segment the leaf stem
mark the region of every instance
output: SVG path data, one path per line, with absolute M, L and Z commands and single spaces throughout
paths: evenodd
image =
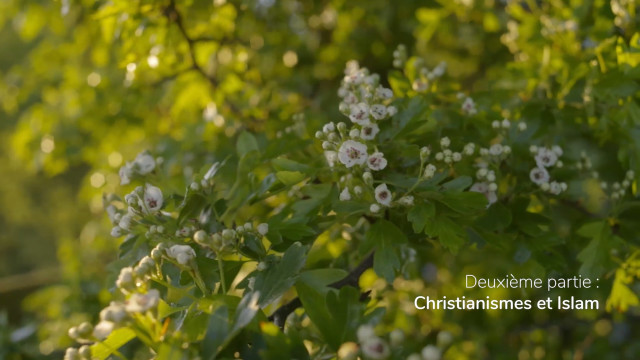
M 227 294 L 227 290 L 225 278 L 223 268 L 223 262 L 221 257 L 219 253 L 218 253 L 216 257 L 217 257 L 218 267 L 220 275 L 220 281 L 223 294 Z

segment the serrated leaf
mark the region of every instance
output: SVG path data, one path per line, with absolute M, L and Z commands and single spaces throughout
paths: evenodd
M 436 211 L 435 206 L 432 202 L 428 202 L 415 205 L 407 214 L 407 220 L 412 223 L 412 227 L 415 233 L 421 233 L 423 230 L 428 220 L 429 219 L 434 217 Z
M 135 332 L 127 327 L 114 330 L 103 342 L 95 344 L 91 346 L 92 353 L 92 357 L 97 359 L 102 360 L 106 359 L 113 354 L 114 350 L 117 350 L 136 337 Z

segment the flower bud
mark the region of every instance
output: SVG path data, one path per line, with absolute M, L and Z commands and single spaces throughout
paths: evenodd
M 370 212 L 374 213 L 378 213 L 380 210 L 380 206 L 376 204 L 371 204 L 369 210 L 370 208 Z
M 337 143 L 340 139 L 340 138 L 336 133 L 330 133 L 328 136 L 328 140 L 335 143 L 336 141 Z
M 212 249 L 217 252 L 221 251 L 224 245 L 223 240 L 220 234 L 217 233 L 212 235 Z
M 162 257 L 162 252 L 160 249 L 156 248 L 155 248 L 151 250 L 150 256 L 153 260 L 158 261 L 160 261 Z
M 440 331 L 437 336 L 437 342 L 438 346 L 443 347 L 445 347 L 449 345 L 453 342 L 453 336 L 450 332 L 446 331 Z
M 81 337 L 85 338 L 90 335 L 93 330 L 93 326 L 88 322 L 82 322 L 77 328 L 78 333 L 80 336 Z
M 390 342 L 392 346 L 396 347 L 401 345 L 404 341 L 405 337 L 403 332 L 399 329 L 394 329 L 390 334 Z
M 263 236 L 267 234 L 269 230 L 269 225 L 266 223 L 262 223 L 258 225 L 257 229 L 258 233 L 262 235 Z
M 344 133 L 346 131 L 347 127 L 345 123 L 344 122 L 340 122 L 337 124 L 337 128 L 340 133 Z
M 73 326 L 75 327 L 71 327 L 68 331 L 68 335 L 70 338 L 75 340 L 76 339 L 80 338 L 80 335 L 77 327 Z
M 236 233 L 234 230 L 230 229 L 224 229 L 222 232 L 222 237 L 226 240 L 231 240 L 235 238 L 236 237 Z
M 77 349 L 73 348 L 69 347 L 71 348 L 67 348 L 64 356 L 64 360 L 79 360 L 80 358 L 79 354 Z
M 425 146 L 420 149 L 420 158 L 422 162 L 426 161 L 430 154 L 430 150 L 429 148 Z
M 363 178 L 364 183 L 370 186 L 374 185 L 373 184 L 373 177 L 371 173 L 371 172 L 366 171 L 368 172 L 364 172 L 362 176 Z
M 198 230 L 193 236 L 194 241 L 200 245 L 207 245 L 207 237 L 208 239 L 207 233 L 203 230 Z
M 190 185 L 190 189 L 193 191 L 198 191 L 200 189 L 200 185 L 196 182 L 192 182 Z
M 324 139 L 324 133 L 321 131 L 316 131 L 315 135 L 316 139 Z
M 90 360 L 92 357 L 91 349 L 89 345 L 82 345 L 78 350 L 79 356 L 83 358 L 83 359 Z

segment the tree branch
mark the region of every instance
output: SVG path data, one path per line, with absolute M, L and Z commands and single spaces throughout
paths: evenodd
M 344 278 L 329 285 L 332 288 L 339 289 L 345 286 L 351 286 L 358 287 L 358 282 L 360 277 L 365 271 L 373 266 L 374 251 L 355 268 Z M 282 329 L 288 316 L 299 307 L 303 306 L 299 298 L 296 298 L 281 306 L 269 316 L 269 320 Z

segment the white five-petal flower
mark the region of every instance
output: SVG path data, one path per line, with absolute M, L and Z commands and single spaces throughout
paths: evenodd
M 340 147 L 338 153 L 338 160 L 348 168 L 350 168 L 356 165 L 361 165 L 365 163 L 368 157 L 367 152 L 367 146 L 359 142 L 352 140 L 346 140 Z

